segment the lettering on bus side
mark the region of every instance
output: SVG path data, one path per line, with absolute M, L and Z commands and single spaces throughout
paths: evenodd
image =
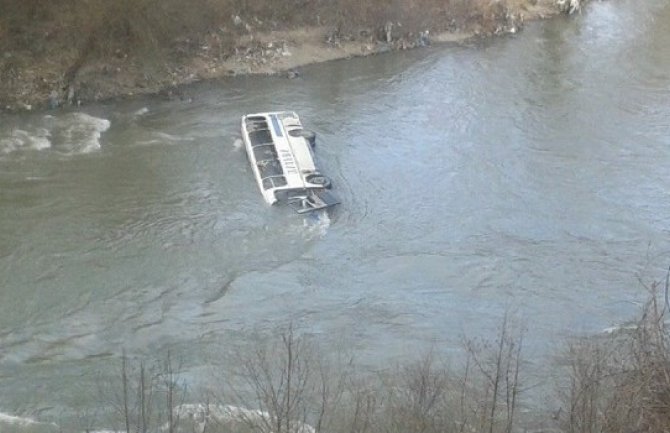
M 292 155 L 289 151 L 282 149 L 280 152 L 280 156 L 283 164 L 288 174 L 298 174 L 298 170 L 294 159 Z

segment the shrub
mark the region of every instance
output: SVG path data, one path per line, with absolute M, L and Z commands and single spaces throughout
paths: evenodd
M 669 310 L 667 278 L 663 294 L 657 282 L 648 288 L 650 295 L 639 319 L 629 326 L 604 337 L 578 339 L 569 344 L 566 356 L 569 372 L 569 385 L 563 387 L 562 392 L 565 411 L 561 417 L 562 428 L 569 433 L 594 433 L 667 432 L 670 427 L 670 336 L 665 321 Z

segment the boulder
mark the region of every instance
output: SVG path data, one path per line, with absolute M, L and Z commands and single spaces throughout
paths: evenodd
M 559 9 L 562 13 L 571 14 L 581 11 L 581 0 L 557 0 L 557 4 Z

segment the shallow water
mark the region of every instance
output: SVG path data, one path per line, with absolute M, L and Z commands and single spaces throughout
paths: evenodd
M 8 416 L 51 420 L 96 405 L 84 396 L 100 376 L 117 374 L 109 366 L 124 350 L 132 356 L 148 356 L 170 347 L 184 359 L 188 377 L 197 383 L 212 348 L 243 342 L 253 333 L 292 323 L 333 347 L 344 338 L 365 366 L 381 367 L 431 346 L 457 357 L 462 335 L 494 338 L 505 311 L 510 310 L 526 324 L 526 358 L 539 366 L 550 358 L 561 338 L 576 333 L 595 333 L 627 321 L 645 296 L 640 283 L 662 278 L 670 260 L 670 205 L 666 198 L 670 180 L 670 6 L 664 0 L 593 2 L 583 15 L 531 25 L 517 36 L 466 46 L 447 46 L 311 66 L 297 79 L 246 77 L 196 85 L 187 89 L 194 102 L 166 101 L 156 97 L 85 107 L 73 111 L 0 116 L 0 410 L 17 431 L 40 430 Z M 318 136 L 317 163 L 331 177 L 343 204 L 330 214 L 302 217 L 263 203 L 238 140 L 239 117 L 248 112 L 292 108 Z

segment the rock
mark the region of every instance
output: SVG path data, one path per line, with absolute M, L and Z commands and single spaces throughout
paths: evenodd
M 289 69 L 286 74 L 287 78 L 292 79 L 300 78 L 302 76 L 301 72 L 295 69 Z
M 385 43 L 379 43 L 375 52 L 379 54 L 389 52 L 393 49 L 392 48 L 391 44 Z
M 326 44 L 333 46 L 340 46 L 341 39 L 341 35 L 339 29 L 336 29 L 327 33 L 325 36 L 325 40 Z
M 417 46 L 422 47 L 426 47 L 431 45 L 431 41 L 429 35 L 429 30 L 425 30 L 425 31 L 420 32 L 417 41 Z
M 75 92 L 73 84 L 68 87 L 67 96 L 67 100 L 68 104 L 73 105 L 75 101 Z
M 159 93 L 166 99 L 170 101 L 179 101 L 188 103 L 192 103 L 193 99 L 190 95 L 185 92 L 183 88 L 175 85 L 171 88 L 164 89 Z
M 386 43 L 391 43 L 392 41 L 392 36 L 393 24 L 390 20 L 385 24 L 384 28 L 385 40 Z
M 581 11 L 581 0 L 557 0 L 557 4 L 560 11 L 569 15 Z
M 58 108 L 61 104 L 61 103 L 58 92 L 56 90 L 52 90 L 49 95 L 48 100 L 48 105 L 50 109 L 54 109 Z
M 581 12 L 581 1 L 579 0 L 571 0 L 570 4 L 570 8 L 569 13 L 571 14 L 575 12 Z

